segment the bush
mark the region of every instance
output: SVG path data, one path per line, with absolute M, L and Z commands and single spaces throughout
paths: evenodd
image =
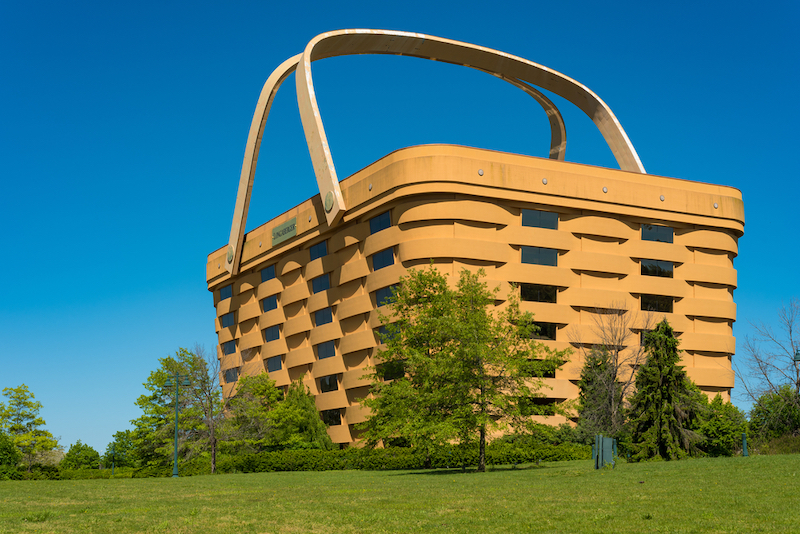
M 800 436 L 792 436 L 786 435 L 784 436 L 772 439 L 756 448 L 759 455 L 760 454 L 770 455 L 777 454 L 796 454 L 800 453 Z
M 4 432 L 0 431 L 0 467 L 7 467 L 16 468 L 22 457 L 21 453 L 15 445 L 11 438 Z

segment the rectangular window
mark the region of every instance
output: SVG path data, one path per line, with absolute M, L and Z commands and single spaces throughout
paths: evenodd
M 556 286 L 533 284 L 523 284 L 520 285 L 521 293 L 521 300 L 526 301 L 552 303 L 556 303 L 557 290 Z
M 380 344 L 381 343 L 387 343 L 393 339 L 393 336 L 391 336 L 388 329 L 386 325 L 382 325 L 376 330 L 378 334 Z
M 320 412 L 321 417 L 324 423 L 329 426 L 337 426 L 341 425 L 341 418 L 340 409 L 333 409 L 329 410 L 324 410 Z
M 324 342 L 317 345 L 317 356 L 319 360 L 329 358 L 335 356 L 335 343 L 332 339 L 331 341 Z
M 390 211 L 388 211 L 370 219 L 370 234 L 374 234 L 391 226 L 391 220 Z
M 330 288 L 330 283 L 329 272 L 323 275 L 312 279 L 312 290 L 314 294 L 321 292 Z
M 325 393 L 338 390 L 338 380 L 337 375 L 329 375 L 320 378 L 320 389 L 321 393 Z
M 378 307 L 383 306 L 389 304 L 393 302 L 393 290 L 397 287 L 397 283 L 393 285 L 378 289 L 375 293 L 376 295 L 376 302 Z
M 673 243 L 674 231 L 672 227 L 659 226 L 646 224 L 642 224 L 642 240 L 653 241 L 658 242 Z
M 385 381 L 389 381 L 404 377 L 405 375 L 404 361 L 393 361 L 391 362 L 386 362 L 376 365 L 376 373 Z
M 558 213 L 544 211 L 523 209 L 522 212 L 522 226 L 530 227 L 534 227 L 557 230 L 558 226 Z
M 332 309 L 329 307 L 317 311 L 314 315 L 315 319 L 315 325 L 320 326 L 326 324 L 331 323 L 333 319 L 332 314 Z
M 376 253 L 372 255 L 373 265 L 373 272 L 386 267 L 393 265 L 394 263 L 393 248 L 388 248 Z
M 267 371 L 270 372 L 280 371 L 282 368 L 282 356 L 275 356 L 267 359 L 266 364 L 267 362 Z
M 519 405 L 520 411 L 522 416 L 543 415 L 554 415 L 555 413 L 556 400 L 536 397 L 519 398 Z
M 323 257 L 327 255 L 327 241 L 323 241 L 310 247 L 310 261 Z
M 264 329 L 264 336 L 265 342 L 268 342 L 280 339 L 280 330 L 279 325 L 275 325 Z
M 262 300 L 262 307 L 264 313 L 271 310 L 277 309 L 277 295 L 272 295 Z
M 276 278 L 275 269 L 275 265 L 270 265 L 261 271 L 261 281 L 264 282 Z
M 646 276 L 651 276 L 673 278 L 673 262 L 654 260 L 649 260 L 641 259 L 641 275 Z
M 234 317 L 234 312 L 230 312 L 221 316 L 220 319 L 221 327 L 224 328 L 230 327 L 235 324 Z
M 522 263 L 531 264 L 550 266 L 557 266 L 558 251 L 554 249 L 537 247 L 523 246 L 521 248 L 521 259 Z
M 226 355 L 232 354 L 236 352 L 236 344 L 235 340 L 230 340 L 232 341 L 225 342 L 221 344 L 223 354 Z
M 232 284 L 230 284 L 221 288 L 220 289 L 220 296 L 219 300 L 222 301 L 232 297 Z
M 239 368 L 232 368 L 226 370 L 224 374 L 225 380 L 226 383 L 230 383 L 238 381 L 239 372 Z
M 673 298 L 668 296 L 641 294 L 641 310 L 646 311 L 664 313 L 673 313 Z
M 534 322 L 534 326 L 538 327 L 538 332 L 532 336 L 533 339 L 548 340 L 556 340 L 557 325 L 554 323 L 538 322 Z

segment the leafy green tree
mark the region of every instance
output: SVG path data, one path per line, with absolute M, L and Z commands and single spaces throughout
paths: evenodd
M 800 403 L 797 399 L 798 394 L 794 387 L 788 384 L 784 384 L 776 387 L 774 391 L 766 391 L 757 398 L 750 412 L 750 427 L 757 437 L 768 440 L 784 436 L 800 436 Z
M 117 431 L 113 436 L 113 440 L 107 445 L 103 458 L 103 465 L 107 468 L 112 467 L 112 462 L 115 467 L 135 467 L 136 456 L 133 438 L 133 431 L 129 430 Z
M 623 386 L 616 378 L 616 370 L 609 352 L 602 347 L 598 347 L 593 349 L 586 354 L 580 380 L 578 384 L 580 389 L 578 407 L 579 418 L 577 428 L 584 442 L 589 442 L 595 435 L 600 434 L 611 437 L 619 438 L 625 426 L 625 411 L 623 407 Z
M 7 432 L 13 442 L 24 458 L 29 472 L 38 455 L 43 452 L 50 451 L 58 447 L 58 442 L 49 431 L 42 428 L 46 423 L 38 414 L 42 406 L 35 398 L 26 385 L 23 384 L 16 388 L 5 388 L 2 395 L 8 399 L 7 403 L 0 403 L 0 430 Z
M 479 449 L 479 471 L 485 471 L 485 449 L 487 433 L 507 424 L 520 429 L 530 422 L 529 411 L 537 406 L 529 400 L 540 395 L 541 380 L 531 377 L 532 360 L 543 359 L 552 367 L 561 366 L 566 354 L 551 352 L 531 338 L 536 331 L 532 315 L 520 311 L 518 299 L 513 294 L 499 312 L 494 309 L 497 290 L 490 291 L 480 279 L 485 273 L 462 270 L 455 288 L 450 287 L 446 277 L 431 266 L 424 270 L 411 270 L 394 292 L 391 316 L 381 315 L 381 320 L 387 325 L 386 348 L 378 353 L 384 362 L 373 374 L 372 396 L 362 401 L 373 413 L 361 427 L 369 444 L 401 436 L 430 455 L 434 447 L 455 441 L 465 445 L 477 442 Z M 402 366 L 406 376 L 385 382 L 386 372 Z
M 671 327 L 665 319 L 645 335 L 644 344 L 648 357 L 636 376 L 636 392 L 631 401 L 631 415 L 633 460 L 661 459 L 670 460 L 682 458 L 688 454 L 697 452 L 697 446 L 700 436 L 690 428 L 695 424 L 703 403 L 702 394 L 688 377 L 683 367 L 678 365 L 680 358 L 677 340 Z
M 87 444 L 83 444 L 79 439 L 75 444 L 71 445 L 69 449 L 60 463 L 60 466 L 67 469 L 88 469 L 99 468 L 100 462 L 100 456 L 97 451 Z
M 709 404 L 704 394 L 703 397 L 707 406 L 701 411 L 696 430 L 703 438 L 698 447 L 711 456 L 732 456 L 735 450 L 741 448 L 741 434 L 747 432 L 748 426 L 744 413 L 730 402 L 725 402 L 718 393 Z
M 258 375 L 241 377 L 237 386 L 236 395 L 229 400 L 229 418 L 226 425 L 227 445 L 237 452 L 257 452 L 271 450 L 296 449 L 315 449 L 332 450 L 334 446 L 319 415 L 312 395 L 302 381 L 302 377 L 289 385 L 285 395 L 264 372 Z
M 21 452 L 17 448 L 9 435 L 2 431 L 0 431 L 0 467 L 5 467 L 16 468 L 22 458 Z

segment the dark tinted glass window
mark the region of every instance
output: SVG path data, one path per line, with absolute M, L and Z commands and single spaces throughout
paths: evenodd
M 537 247 L 522 246 L 521 259 L 522 263 L 550 266 L 557 266 L 557 259 L 558 255 L 557 250 L 553 249 Z
M 266 342 L 274 341 L 280 338 L 280 332 L 279 325 L 274 325 L 264 329 L 264 338 Z
M 266 364 L 267 362 L 267 371 L 270 372 L 280 371 L 282 368 L 282 356 L 276 356 L 267 359 Z
M 317 345 L 317 354 L 319 360 L 324 359 L 336 356 L 335 355 L 335 341 L 326 341 L 328 342 L 321 343 Z
M 320 378 L 320 392 L 324 393 L 338 390 L 338 382 L 337 375 L 331 375 Z
M 225 371 L 224 376 L 225 374 L 225 381 L 226 383 L 230 383 L 234 382 L 238 380 L 239 372 L 238 368 L 233 368 Z
M 642 224 L 642 240 L 661 242 L 669 243 L 673 243 L 674 230 L 670 227 Z
M 312 290 L 315 294 L 330 288 L 330 282 L 329 273 L 324 274 L 324 275 L 317 277 L 312 280 Z
M 261 271 L 261 281 L 264 282 L 276 278 L 275 269 L 275 264 L 267 267 Z
M 228 285 L 221 288 L 220 289 L 220 301 L 225 300 L 232 297 L 232 285 Z
M 531 336 L 535 339 L 551 340 L 555 340 L 556 338 L 557 325 L 555 323 L 535 322 L 534 323 L 538 328 L 538 333 Z
M 391 362 L 386 362 L 376 365 L 376 373 L 385 381 L 389 381 L 401 378 L 405 375 L 405 369 L 403 361 L 395 361 Z
M 323 241 L 319 243 L 314 245 L 310 249 L 310 260 L 314 260 L 327 255 L 327 241 Z
M 532 210 L 522 209 L 522 226 L 552 229 L 558 229 L 558 213 L 536 210 Z
M 386 325 L 382 325 L 376 330 L 379 336 L 379 340 L 381 343 L 385 343 L 389 342 L 392 338 Z
M 393 248 L 388 248 L 372 255 L 373 261 L 373 272 L 383 268 L 394 264 Z
M 337 426 L 341 425 L 341 417 L 339 409 L 333 409 L 329 410 L 324 410 L 320 412 L 321 417 L 324 423 L 329 426 Z
M 521 415 L 525 416 L 538 415 L 555 415 L 555 410 L 556 400 L 536 397 L 520 398 L 519 400 L 519 404 Z
M 231 340 L 222 344 L 222 351 L 224 355 L 232 354 L 236 352 L 236 345 L 235 340 Z
M 232 326 L 235 324 L 234 318 L 234 314 L 235 313 L 231 312 L 221 316 L 220 319 L 221 326 L 224 328 Z
M 521 284 L 521 300 L 526 301 L 556 303 L 557 288 L 553 286 L 534 284 Z
M 641 274 L 645 276 L 652 276 L 673 278 L 673 263 L 668 261 L 648 260 L 641 259 Z
M 262 300 L 263 311 L 266 312 L 272 310 L 277 309 L 277 295 L 272 295 Z
M 374 234 L 391 226 L 391 222 L 390 211 L 384 213 L 370 219 L 370 233 Z
M 387 286 L 388 287 L 381 288 L 376 291 L 376 302 L 379 307 L 388 304 L 392 302 L 393 294 L 393 290 L 397 285 Z
M 332 311 L 330 307 L 325 308 L 315 312 L 315 325 L 320 326 L 326 324 L 331 323 L 333 319 L 332 316 Z
M 665 313 L 673 313 L 673 298 L 666 296 L 641 294 L 641 310 L 646 311 Z

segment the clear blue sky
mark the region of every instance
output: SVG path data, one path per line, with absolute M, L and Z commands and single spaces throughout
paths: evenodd
M 0 388 L 26 383 L 44 405 L 42 415 L 65 448 L 79 439 L 102 451 L 114 433 L 140 414 L 133 403 L 158 359 L 197 342 L 214 350 L 214 307 L 204 281 L 205 256 L 227 242 L 246 136 L 259 91 L 270 72 L 321 32 L 344 28 L 375 28 L 414 31 L 470 42 L 518 55 L 564 73 L 593 89 L 615 111 L 649 173 L 735 186 L 745 194 L 746 228 L 735 265 L 739 273 L 737 338 L 743 339 L 752 320 L 774 321 L 775 309 L 798 292 L 796 232 L 800 183 L 797 88 L 800 84 L 799 3 L 779 2 L 397 2 L 51 2 L 0 2 L 0 207 L 3 295 L 0 305 Z M 520 92 L 485 74 L 448 65 L 407 58 L 366 56 L 323 60 L 314 65 L 319 102 L 339 174 L 343 178 L 396 148 L 423 143 L 454 143 L 540 156 L 547 155 L 549 132 L 543 112 Z M 278 94 L 262 146 L 248 229 L 317 193 L 298 115 L 292 77 Z M 563 101 L 557 101 L 568 124 L 567 160 L 617 167 L 590 120 Z

